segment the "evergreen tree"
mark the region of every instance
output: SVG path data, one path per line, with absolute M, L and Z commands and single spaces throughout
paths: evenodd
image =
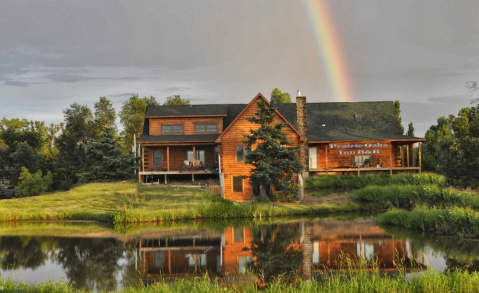
M 300 147 L 291 147 L 292 143 L 288 139 L 282 130 L 289 125 L 286 123 L 273 123 L 276 116 L 274 104 L 267 105 L 264 99 L 256 104 L 259 108 L 254 116 L 246 118 L 249 121 L 260 126 L 259 128 L 250 130 L 250 134 L 243 134 L 244 138 L 244 143 L 248 144 L 245 158 L 245 162 L 253 166 L 249 178 L 255 194 L 258 195 L 258 187 L 262 186 L 271 200 L 275 201 L 276 197 L 270 190 L 270 186 L 289 199 L 293 199 L 297 192 L 298 185 L 292 182 L 293 175 L 302 171 L 302 166 L 296 154 Z M 251 150 L 255 144 L 257 148 Z
M 100 140 L 90 140 L 86 146 L 86 159 L 88 166 L 87 170 L 79 175 L 79 182 L 100 182 L 121 180 L 131 178 L 133 174 L 135 166 L 135 157 L 131 154 L 123 154 L 123 151 L 118 141 L 114 138 L 112 129 L 107 128 L 100 136 Z
M 404 132 L 404 128 L 402 124 L 402 119 L 400 115 L 401 112 L 400 107 L 400 103 L 399 101 L 395 101 L 394 103 L 397 119 L 400 129 L 400 134 L 403 134 Z

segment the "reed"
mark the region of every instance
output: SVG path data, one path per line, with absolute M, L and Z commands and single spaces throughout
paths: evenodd
M 420 174 L 406 174 L 384 175 L 362 175 L 358 176 L 354 175 L 348 176 L 317 176 L 306 179 L 306 187 L 311 190 L 323 189 L 342 190 L 353 190 L 363 188 L 370 185 L 386 186 L 387 185 L 428 185 L 432 184 L 441 187 L 446 187 L 445 177 L 434 173 L 422 173 Z
M 401 185 L 379 186 L 369 186 L 362 189 L 356 190 L 351 193 L 351 198 L 357 201 L 369 203 L 374 203 L 376 208 L 380 209 L 384 209 L 392 207 L 401 208 L 412 208 L 419 204 L 425 204 L 429 206 L 448 207 L 453 206 L 479 208 L 479 197 L 475 192 L 462 191 L 445 187 L 446 188 L 431 184 L 425 185 Z
M 419 274 L 412 274 L 410 278 L 406 278 L 403 272 L 399 270 L 397 274 L 392 275 L 382 275 L 379 270 L 359 271 L 353 268 L 334 274 L 323 274 L 320 281 L 313 279 L 309 282 L 298 279 L 294 282 L 287 282 L 281 277 L 275 279 L 264 288 L 260 288 L 255 281 L 236 284 L 219 283 L 217 279 L 207 275 L 190 279 L 182 279 L 171 282 L 159 282 L 149 286 L 141 285 L 137 287 L 131 287 L 125 288 L 119 292 L 132 293 L 207 292 L 264 292 L 268 293 L 311 292 L 403 292 L 410 293 L 423 292 L 427 293 L 456 292 L 476 292 L 479 287 L 479 273 L 462 270 L 443 273 L 432 270 L 428 270 Z M 15 282 L 10 279 L 0 278 L 0 286 L 6 292 L 51 292 L 55 293 L 65 292 L 70 293 L 85 292 L 63 282 L 47 282 L 35 285 L 28 285 L 22 282 Z
M 462 238 L 479 238 L 479 214 L 470 208 L 452 207 L 444 209 L 439 209 L 435 207 L 430 208 L 425 206 L 420 206 L 411 211 L 399 210 L 392 210 L 382 214 L 377 217 L 378 221 L 384 224 L 401 226 L 410 229 L 421 230 L 425 232 L 434 232 L 449 235 L 456 235 Z

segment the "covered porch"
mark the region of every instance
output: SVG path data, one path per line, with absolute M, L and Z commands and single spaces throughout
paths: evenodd
M 195 175 L 204 174 L 218 175 L 218 148 L 215 143 L 198 143 L 190 144 L 184 143 L 182 144 L 145 144 L 141 146 L 142 154 L 142 167 L 139 173 L 139 182 L 142 183 L 160 181 L 161 177 L 166 185 L 169 180 L 169 175 L 184 175 L 191 176 L 191 180 L 195 181 Z
M 426 139 L 418 138 L 407 139 L 372 141 L 340 142 L 316 143 L 310 143 L 309 148 L 309 171 L 310 175 L 346 175 L 389 174 L 417 172 L 421 173 L 421 143 Z

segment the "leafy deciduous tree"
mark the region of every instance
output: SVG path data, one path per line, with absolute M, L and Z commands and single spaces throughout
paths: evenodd
M 163 105 L 165 106 L 180 105 L 190 105 L 190 100 L 188 99 L 182 99 L 180 95 L 174 95 L 166 98 L 166 101 Z
M 395 101 L 394 103 L 397 119 L 397 120 L 399 124 L 400 130 L 400 134 L 403 134 L 404 132 L 404 128 L 402 124 L 402 119 L 400 115 L 401 112 L 400 107 L 400 103 L 399 101 Z
M 42 172 L 38 171 L 33 174 L 32 175 L 26 167 L 22 167 L 22 171 L 19 177 L 19 186 L 18 184 L 19 189 L 16 193 L 17 196 L 24 197 L 38 195 L 50 188 L 52 181 L 52 175 L 50 171 L 44 176 L 42 176 Z
M 97 133 L 102 133 L 105 129 L 109 128 L 115 136 L 117 134 L 116 119 L 116 113 L 114 108 L 110 100 L 105 97 L 100 97 L 99 101 L 94 103 L 94 123 L 97 129 Z
M 271 93 L 271 103 L 277 103 L 281 104 L 288 103 L 292 103 L 291 97 L 289 93 L 286 92 L 282 93 L 278 88 L 274 88 Z
M 123 103 L 122 108 L 119 114 L 120 120 L 123 125 L 124 129 L 122 133 L 123 141 L 123 152 L 126 153 L 131 152 L 131 148 L 133 145 L 133 135 L 136 134 L 138 138 L 141 134 L 143 130 L 146 108 L 151 105 L 158 106 L 156 99 L 153 96 L 149 97 L 139 98 L 138 95 L 133 95 L 129 100 Z

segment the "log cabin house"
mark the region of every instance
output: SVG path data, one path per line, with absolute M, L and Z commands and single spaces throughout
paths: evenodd
M 284 130 L 294 146 L 300 146 L 299 157 L 304 169 L 302 177 L 317 175 L 337 175 L 421 172 L 421 143 L 426 139 L 402 135 L 397 118 L 393 101 L 368 102 L 306 103 L 306 97 L 298 95 L 295 103 L 277 105 L 277 122 L 285 122 L 289 124 Z M 176 174 L 191 176 L 192 180 L 199 174 L 218 174 L 221 184 L 221 194 L 225 199 L 242 200 L 249 199 L 253 191 L 245 176 L 249 175 L 251 167 L 243 162 L 247 146 L 240 142 L 243 138 L 242 134 L 258 126 L 246 120 L 257 112 L 257 102 L 263 99 L 270 105 L 263 95 L 259 94 L 248 104 L 231 104 L 172 106 L 151 106 L 146 110 L 143 134 L 139 137 L 137 143 L 141 145 L 142 167 L 139 173 L 139 182 L 163 179 L 167 184 L 169 175 Z M 418 153 L 419 159 L 409 157 L 411 147 L 413 156 L 416 142 L 419 147 Z

